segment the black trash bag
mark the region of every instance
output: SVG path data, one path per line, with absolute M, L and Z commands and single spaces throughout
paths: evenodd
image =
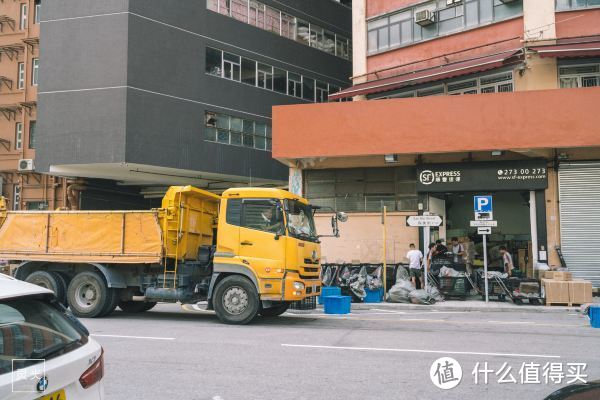
M 444 297 L 443 296 L 437 287 L 430 285 L 428 285 L 426 289 L 425 289 L 430 297 L 436 301 L 436 302 L 443 301 L 444 301 Z
M 382 266 L 378 266 L 373 273 L 368 275 L 366 285 L 369 290 L 373 290 L 374 291 L 379 289 L 383 287 L 382 274 Z
M 427 304 L 425 305 L 433 304 L 437 301 L 436 300 L 430 296 L 427 290 L 421 289 L 417 289 L 419 290 L 414 290 L 409 293 L 409 299 L 411 303 L 416 304 Z
M 345 266 L 338 278 L 338 281 L 339 287 L 348 287 L 351 276 L 350 269 L 346 266 Z
M 410 276 L 408 271 L 404 266 L 400 265 L 399 265 L 396 272 L 396 284 L 400 281 L 410 281 Z
M 351 275 L 349 282 L 349 286 L 351 291 L 354 295 L 362 300 L 366 297 L 365 285 L 366 283 L 368 274 L 367 273 L 366 267 L 363 266 L 358 272 Z
M 409 295 L 414 289 L 413 285 L 407 280 L 400 280 L 388 291 L 387 298 L 387 302 L 396 303 L 405 303 L 409 302 Z

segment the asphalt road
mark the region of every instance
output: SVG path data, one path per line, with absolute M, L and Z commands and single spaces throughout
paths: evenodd
M 220 324 L 214 314 L 172 304 L 162 304 L 145 314 L 129 315 L 117 311 L 107 318 L 81 320 L 105 349 L 105 392 L 109 400 L 192 399 L 220 400 L 251 399 L 461 399 L 540 399 L 566 384 L 544 383 L 544 364 L 559 366 L 569 375 L 569 363 L 586 363 L 587 380 L 600 379 L 600 330 L 591 328 L 587 319 L 575 313 L 464 312 L 394 311 L 380 309 L 362 310 L 348 316 L 325 316 L 319 310 L 300 315 L 288 313 L 276 318 L 259 318 L 250 326 L 229 326 Z M 436 387 L 430 377 L 430 367 L 439 357 L 452 357 L 462 366 L 463 375 L 460 384 L 453 389 L 443 390 Z M 472 373 L 478 362 L 481 370 L 488 362 L 488 385 L 483 382 L 484 373 L 480 373 L 477 385 Z M 513 376 L 517 383 L 497 383 L 508 368 L 507 381 Z M 452 365 L 452 373 L 443 374 L 450 379 L 457 376 L 456 367 Z M 534 382 L 542 383 L 521 383 L 521 378 Z M 524 363 L 530 365 L 521 370 Z

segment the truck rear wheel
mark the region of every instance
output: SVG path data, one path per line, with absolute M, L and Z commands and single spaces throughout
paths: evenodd
M 130 313 L 138 313 L 147 311 L 154 307 L 158 303 L 154 302 L 132 301 L 123 301 L 119 303 L 119 307 L 123 312 Z
M 66 304 L 66 294 L 67 290 L 66 283 L 64 279 L 59 273 L 55 272 L 40 271 L 36 271 L 26 277 L 25 281 L 48 289 L 53 291 L 56 297 L 62 304 Z
M 286 312 L 288 309 L 290 305 L 289 303 L 284 303 L 273 307 L 265 308 L 261 308 L 259 314 L 264 317 L 275 317 L 280 315 Z
M 90 318 L 99 317 L 108 312 L 114 299 L 114 294 L 113 289 L 109 289 L 103 277 L 96 272 L 86 271 L 77 274 L 71 281 L 68 288 L 67 295 L 68 302 L 72 312 L 76 317 Z
M 259 297 L 255 286 L 247 279 L 238 275 L 233 275 L 225 278 L 220 282 L 216 288 L 213 298 L 214 309 L 221 322 L 229 324 L 246 324 L 252 321 L 258 313 L 259 309 Z

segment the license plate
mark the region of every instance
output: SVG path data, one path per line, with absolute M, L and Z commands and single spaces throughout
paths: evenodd
M 60 390 L 58 391 L 53 393 L 42 397 L 37 400 L 66 400 L 66 395 L 64 390 Z

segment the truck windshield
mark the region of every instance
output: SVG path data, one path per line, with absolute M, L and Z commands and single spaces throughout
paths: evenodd
M 286 216 L 289 235 L 303 239 L 318 240 L 315 227 L 312 208 L 310 206 L 298 201 L 290 201 L 286 200 Z

